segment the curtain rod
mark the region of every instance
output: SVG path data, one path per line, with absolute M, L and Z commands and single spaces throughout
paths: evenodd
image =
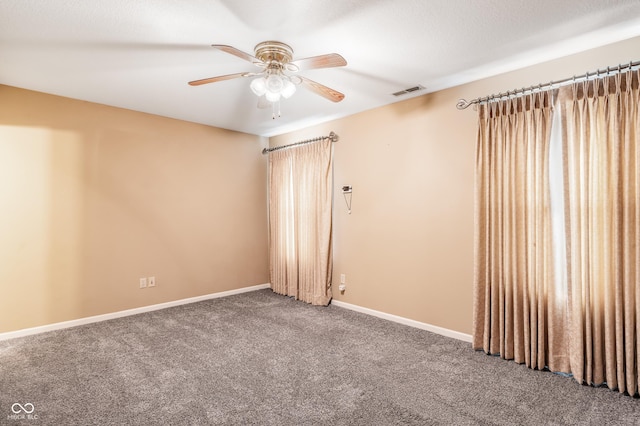
M 331 131 L 329 136 L 323 136 L 294 143 L 287 145 L 280 146 L 271 148 L 265 148 L 262 150 L 262 154 L 266 154 L 275 151 L 292 147 L 304 144 L 320 141 L 325 139 L 329 139 L 334 143 L 338 141 L 339 139 L 338 135 Z
M 579 76 L 575 76 L 556 81 L 551 81 L 545 84 L 539 84 L 537 85 L 515 90 L 474 99 L 470 101 L 463 99 L 458 100 L 455 108 L 462 110 L 474 104 L 489 102 L 503 98 L 503 97 L 518 96 L 531 92 L 537 92 L 579 81 L 585 81 L 610 75 L 614 75 L 626 70 L 640 65 L 640 61 L 630 61 L 628 64 L 609 67 L 603 70 L 598 70 L 592 73 L 588 72 Z

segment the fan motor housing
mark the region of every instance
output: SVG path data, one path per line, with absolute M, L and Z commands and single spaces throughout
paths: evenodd
M 281 64 L 285 64 L 291 61 L 293 57 L 293 49 L 287 44 L 275 41 L 264 41 L 255 46 L 255 57 L 266 63 L 277 62 Z

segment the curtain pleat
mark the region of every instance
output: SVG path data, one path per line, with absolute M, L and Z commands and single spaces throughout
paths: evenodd
M 332 255 L 332 168 L 333 158 L 331 141 L 327 140 L 273 152 L 269 156 L 270 184 L 269 215 L 270 245 L 270 271 L 271 287 L 274 292 L 292 297 L 316 305 L 327 305 L 331 299 Z

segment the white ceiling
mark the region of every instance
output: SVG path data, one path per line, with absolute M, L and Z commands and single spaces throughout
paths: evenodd
M 0 83 L 264 136 L 276 135 L 459 84 L 640 35 L 640 0 L 626 0 L 235 0 L 0 0 Z M 348 61 L 347 67 L 303 71 L 302 75 L 346 94 L 342 103 L 331 102 L 301 87 L 292 98 L 281 102 L 282 117 L 272 121 L 270 109 L 256 109 L 257 99 L 249 90 L 249 79 L 229 80 L 196 87 L 187 85 L 188 81 L 226 74 L 257 70 L 251 63 L 209 47 L 213 44 L 228 44 L 253 55 L 254 45 L 265 40 L 277 40 L 291 45 L 296 59 L 336 52 Z M 427 89 L 399 99 L 391 93 L 420 84 Z

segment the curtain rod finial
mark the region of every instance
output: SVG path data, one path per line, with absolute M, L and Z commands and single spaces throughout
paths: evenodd
M 460 110 L 466 109 L 468 107 L 475 102 L 472 101 L 470 102 L 464 99 L 459 99 L 457 103 L 456 104 L 456 108 Z
M 340 139 L 339 138 L 337 134 L 332 131 L 331 131 L 329 135 L 330 140 L 335 143 L 336 142 Z

